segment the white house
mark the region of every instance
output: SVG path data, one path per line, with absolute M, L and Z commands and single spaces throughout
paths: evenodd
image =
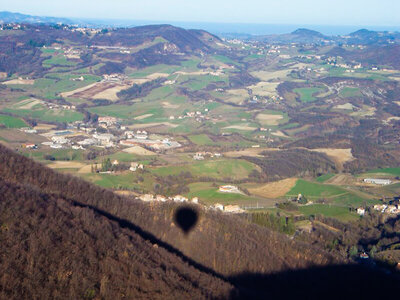
M 365 208 L 360 207 L 360 208 L 357 209 L 357 213 L 362 216 L 366 215 L 365 214 Z
M 215 205 L 214 203 L 214 208 L 217 210 L 223 211 L 224 210 L 224 206 L 222 204 L 218 203 L 216 203 Z
M 229 193 L 241 193 L 238 187 L 230 185 L 226 185 L 224 186 L 220 186 L 219 189 L 220 192 Z
M 369 178 L 365 178 L 363 181 L 366 183 L 381 185 L 388 185 L 392 183 L 391 180 L 385 179 L 379 179 Z
M 187 198 L 180 195 L 177 195 L 173 197 L 173 201 L 176 202 L 187 202 L 188 200 Z
M 226 205 L 224 208 L 224 212 L 231 213 L 240 213 L 244 211 L 240 208 L 240 206 L 239 205 Z

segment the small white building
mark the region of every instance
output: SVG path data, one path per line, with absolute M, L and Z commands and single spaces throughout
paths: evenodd
M 193 157 L 194 160 L 204 160 L 204 156 L 200 153 L 196 153 Z
M 388 185 L 392 183 L 391 180 L 387 179 L 379 179 L 369 178 L 365 178 L 363 181 L 366 183 L 380 185 Z
M 186 197 L 179 195 L 177 195 L 173 197 L 173 201 L 176 202 L 188 202 L 188 199 Z
M 129 170 L 133 172 L 135 172 L 139 169 L 142 170 L 144 169 L 144 165 L 142 164 L 140 164 L 136 162 L 132 162 L 130 166 L 130 169 Z
M 224 206 L 222 205 L 223 204 L 217 203 L 213 205 L 214 209 L 222 211 L 224 210 Z
M 198 204 L 199 202 L 199 201 L 198 197 L 193 197 L 195 198 L 192 198 L 191 202 L 195 204 Z
M 135 135 L 135 137 L 136 139 L 145 140 L 148 138 L 148 135 L 146 131 L 137 131 Z
M 357 209 L 357 213 L 362 216 L 366 215 L 365 214 L 365 208 L 360 207 L 360 208 Z
M 55 143 L 60 144 L 60 145 L 65 144 L 69 142 L 69 140 L 61 136 L 54 136 L 50 139 Z
M 241 193 L 241 192 L 238 187 L 231 185 L 224 185 L 226 186 L 221 186 L 219 187 L 219 191 L 225 193 Z

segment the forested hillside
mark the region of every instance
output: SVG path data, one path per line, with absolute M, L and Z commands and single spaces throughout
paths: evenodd
M 150 298 L 154 299 L 201 298 L 209 298 L 228 297 L 233 287 L 222 280 L 203 272 L 184 262 L 177 256 L 143 238 L 131 230 L 122 228 L 118 223 L 102 216 L 91 209 L 77 206 L 61 196 L 44 193 L 32 186 L 15 184 L 0 179 L 0 244 L 0 299 L 131 299 Z
M 290 239 L 284 235 L 254 225 L 234 216 L 223 215 L 219 213 L 200 211 L 200 219 L 196 227 L 186 239 L 182 231 L 173 224 L 173 217 L 176 206 L 175 204 L 158 205 L 152 206 L 139 201 L 120 197 L 112 192 L 90 184 L 77 178 L 54 172 L 35 162 L 14 153 L 0 145 L 0 178 L 12 182 L 36 186 L 43 192 L 50 193 L 72 199 L 83 205 L 89 205 L 135 224 L 143 230 L 150 233 L 178 249 L 184 254 L 201 264 L 222 274 L 228 275 L 246 272 L 258 272 L 267 273 L 313 266 L 344 262 L 341 258 L 332 256 L 324 251 Z

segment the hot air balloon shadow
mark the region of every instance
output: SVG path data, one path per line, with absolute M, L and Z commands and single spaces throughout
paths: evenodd
M 176 209 L 174 217 L 174 221 L 177 226 L 183 231 L 185 235 L 188 235 L 195 227 L 198 221 L 199 217 L 198 213 L 194 208 L 188 207 L 180 207 Z

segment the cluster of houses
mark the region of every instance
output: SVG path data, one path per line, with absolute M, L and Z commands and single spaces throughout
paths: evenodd
M 336 56 L 338 57 L 327 57 L 325 60 L 325 62 L 329 65 L 338 67 L 346 69 L 358 70 L 362 68 L 362 66 L 361 64 L 357 62 L 347 63 L 342 63 L 338 62 L 343 60 L 344 59 L 340 56 Z
M 389 214 L 400 214 L 400 209 L 398 205 L 394 205 L 378 204 L 379 205 L 374 205 L 373 209 L 382 213 Z
M 116 82 L 118 83 L 123 81 L 127 78 L 124 75 L 116 73 L 112 73 L 114 74 L 103 74 L 103 81 L 106 82 Z
M 199 160 L 197 161 L 204 160 L 206 157 L 215 158 L 213 157 L 218 158 L 222 157 L 222 154 L 217 152 L 215 153 L 210 152 L 206 152 L 202 151 L 204 152 L 197 152 L 193 157 L 194 160 Z
M 42 145 L 56 149 L 67 148 L 80 149 L 84 150 L 85 147 L 94 146 L 104 148 L 113 148 L 119 145 L 131 147 L 137 145 L 157 151 L 166 150 L 181 147 L 181 144 L 168 138 L 158 139 L 150 139 L 148 133 L 144 130 L 131 131 L 126 129 L 124 126 L 119 126 L 117 118 L 112 117 L 98 117 L 98 126 L 107 130 L 108 132 L 103 133 L 96 130 L 93 126 L 79 121 L 69 124 L 66 130 L 40 130 L 39 134 L 47 138 L 49 141 L 43 142 Z M 38 133 L 37 129 L 23 128 L 20 130 L 29 133 Z M 36 149 L 38 145 L 33 145 L 36 147 L 24 147 L 30 149 Z M 110 133 L 109 129 L 113 129 L 114 134 Z M 121 133 L 115 136 L 115 132 L 119 132 Z
M 165 202 L 169 201 L 181 203 L 188 202 L 186 203 L 192 202 L 190 203 L 198 204 L 198 200 L 200 200 L 196 197 L 195 197 L 190 200 L 184 196 L 178 195 L 171 197 L 166 197 L 161 195 L 143 194 L 136 198 L 145 202 Z
M 246 212 L 242 209 L 241 209 L 239 205 L 225 205 L 225 206 L 219 203 L 217 203 L 210 207 L 210 209 L 211 209 L 220 211 L 228 213 L 241 213 Z
M 187 118 L 195 118 L 196 121 L 201 123 L 202 122 L 206 120 L 210 120 L 210 117 L 204 114 L 200 111 L 196 111 L 194 112 L 186 112 L 186 114 L 177 117 L 172 115 L 168 118 L 171 120 L 179 119 L 180 120 Z M 206 108 L 204 110 L 206 113 L 210 110 Z
M 76 108 L 76 106 L 74 105 L 64 105 L 54 104 L 56 103 L 45 102 L 46 105 L 48 109 L 57 110 L 75 110 Z
M 397 205 L 378 204 L 372 207 L 373 209 L 374 210 L 384 214 L 393 215 L 399 215 L 400 213 L 400 206 L 398 205 Z M 357 209 L 357 213 L 362 216 L 363 216 L 367 213 L 365 208 L 361 207 Z
M 138 199 L 145 202 L 167 202 L 169 201 L 179 203 L 188 203 L 199 204 L 199 200 L 196 196 L 190 200 L 186 197 L 179 195 L 174 196 L 170 197 L 166 197 L 161 195 L 145 194 L 138 196 L 137 199 Z M 205 208 L 208 209 L 220 211 L 228 213 L 243 213 L 244 211 L 245 210 L 241 209 L 239 205 L 225 205 L 225 206 L 219 203 L 217 203 L 213 205 Z
M 82 50 L 77 49 L 73 48 L 66 48 L 64 51 L 64 56 L 68 59 L 80 59 L 81 54 L 83 53 Z
M 21 30 L 25 29 L 25 26 L 20 24 L 10 23 L 2 23 L 4 24 L 0 24 L 0 31 L 7 30 Z

